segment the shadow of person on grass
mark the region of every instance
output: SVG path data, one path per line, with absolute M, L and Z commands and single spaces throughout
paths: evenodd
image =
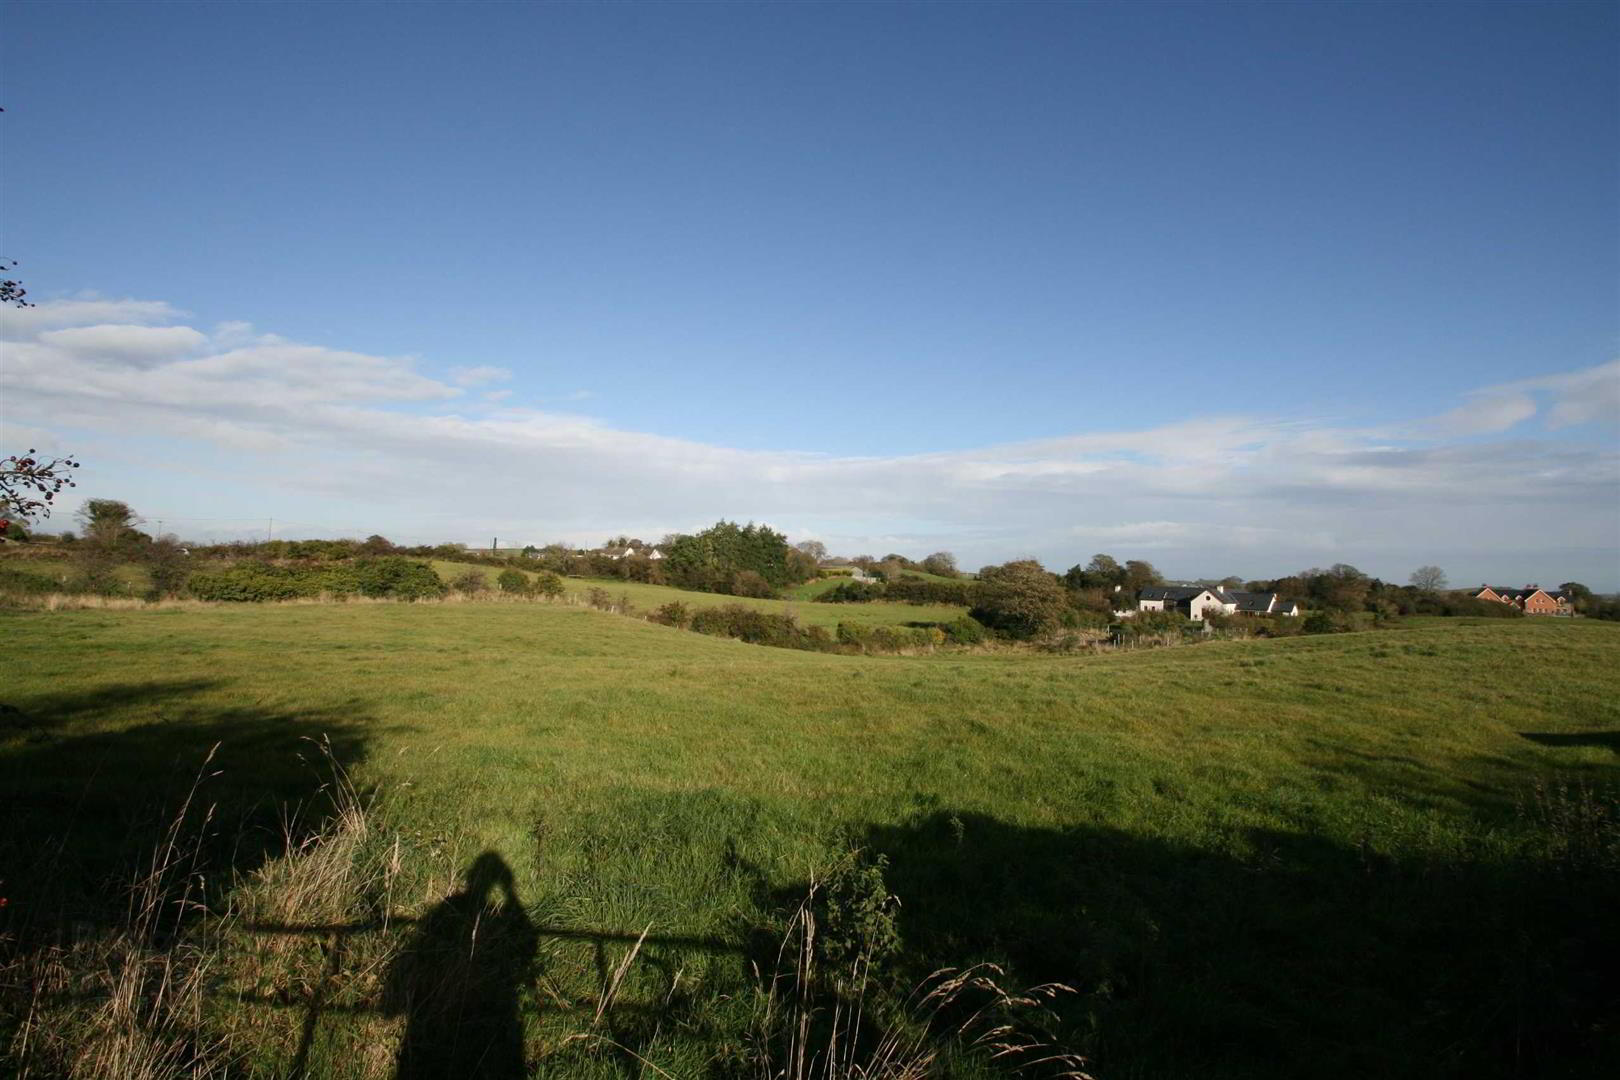
M 497 852 L 485 851 L 467 868 L 463 889 L 444 900 L 419 922 L 412 939 L 389 969 L 384 990 L 384 1012 L 405 1017 L 405 1029 L 398 1054 L 396 1080 L 441 1080 L 454 1077 L 487 1080 L 519 1080 L 526 1075 L 520 1000 L 525 989 L 534 983 L 539 933 L 519 902 L 511 869 Z

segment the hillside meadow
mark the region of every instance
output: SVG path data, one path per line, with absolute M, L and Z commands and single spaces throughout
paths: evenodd
M 1095 1077 L 1610 1076 L 1617 1055 L 1617 764 L 1620 760 L 1620 628 L 1581 620 L 1434 621 L 1381 632 L 1206 644 L 1071 659 L 1017 651 L 874 658 L 772 650 L 561 604 L 452 604 L 243 605 L 0 614 L 5 834 L 0 846 L 3 1032 L 13 1069 L 23 1076 L 115 1075 L 132 1054 L 159 1062 L 147 1075 L 382 1077 L 458 1074 L 454 1028 L 413 1003 L 412 988 L 453 982 L 533 1076 L 803 1076 L 770 990 L 799 905 L 814 892 L 819 961 L 833 970 L 859 956 L 867 1022 L 941 1047 L 927 1067 L 865 1075 L 989 1075 L 987 1056 L 945 1036 L 956 1015 L 915 1016 L 905 993 L 938 969 L 993 961 L 1005 986 L 1065 983 L 1049 1014 L 1017 1009 L 1016 1024 L 1087 1057 Z M 472 909 L 497 898 L 477 963 L 443 949 Z M 850 984 L 822 974 L 800 999 L 823 1003 L 803 1029 L 820 1032 Z M 162 972 L 169 1004 L 142 1010 L 117 1002 Z M 876 1037 L 848 1037 L 848 1062 L 874 1061 Z
M 801 624 L 834 628 L 840 621 L 865 626 L 891 626 L 914 622 L 947 622 L 966 613 L 966 607 L 882 602 L 853 604 L 815 603 L 815 596 L 837 585 L 837 579 L 824 579 L 788 590 L 786 599 L 759 599 L 685 590 L 669 586 L 620 581 L 616 579 L 564 577 L 566 596 L 582 602 L 591 588 L 603 588 L 616 603 L 620 597 L 628 597 L 635 611 L 646 614 L 670 602 L 679 602 L 691 608 L 737 604 L 775 614 L 792 613 Z M 482 572 L 493 590 L 502 568 L 431 559 L 430 563 L 443 580 L 450 582 L 468 571 Z M 531 580 L 537 575 L 524 571 Z

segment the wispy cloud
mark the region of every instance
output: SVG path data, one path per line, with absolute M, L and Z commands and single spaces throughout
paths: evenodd
M 511 373 L 485 365 L 455 368 L 447 380 L 420 374 L 408 360 L 291 342 L 232 323 L 209 333 L 182 325 L 179 311 L 158 301 L 80 299 L 0 314 L 6 359 L 0 373 L 8 422 L 51 432 L 138 433 L 198 440 L 237 458 L 245 470 L 272 454 L 282 498 L 332 498 L 380 520 L 441 520 L 445 505 L 459 510 L 453 528 L 548 537 L 697 527 L 721 516 L 753 517 L 815 534 L 842 551 L 954 548 L 970 563 L 1034 552 L 1058 562 L 1104 549 L 1151 553 L 1187 573 L 1285 569 L 1329 557 L 1453 562 L 1454 577 L 1491 552 L 1578 549 L 1613 566 L 1620 539 L 1620 464 L 1612 438 L 1549 438 L 1542 429 L 1606 423 L 1620 415 L 1620 363 L 1467 392 L 1460 404 L 1398 431 L 1325 425 L 1258 415 L 1213 416 L 959 451 L 876 458 L 743 450 L 618 428 L 574 413 L 502 405 L 506 390 L 487 390 L 468 402 L 463 388 L 503 381 Z
M 510 379 L 512 373 L 506 368 L 488 365 L 454 366 L 450 372 L 451 379 L 456 385 L 464 387 L 476 387 Z

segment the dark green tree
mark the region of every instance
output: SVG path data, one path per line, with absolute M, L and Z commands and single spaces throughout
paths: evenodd
M 1034 560 L 1019 560 L 996 566 L 983 568 L 973 591 L 972 617 L 982 624 L 1010 637 L 1026 639 L 1040 636 L 1056 630 L 1069 606 L 1067 593 L 1056 577 Z

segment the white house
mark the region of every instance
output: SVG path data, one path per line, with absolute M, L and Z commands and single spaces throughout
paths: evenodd
M 1137 611 L 1178 611 L 1192 620 L 1201 621 L 1210 613 L 1296 616 L 1300 613 L 1297 603 L 1280 601 L 1277 594 L 1187 586 L 1159 586 L 1140 589 L 1137 598 Z
M 1138 594 L 1138 611 L 1179 611 L 1191 620 L 1202 621 L 1207 613 L 1224 613 L 1226 609 L 1225 603 L 1213 590 L 1199 587 L 1149 587 L 1141 589 Z

